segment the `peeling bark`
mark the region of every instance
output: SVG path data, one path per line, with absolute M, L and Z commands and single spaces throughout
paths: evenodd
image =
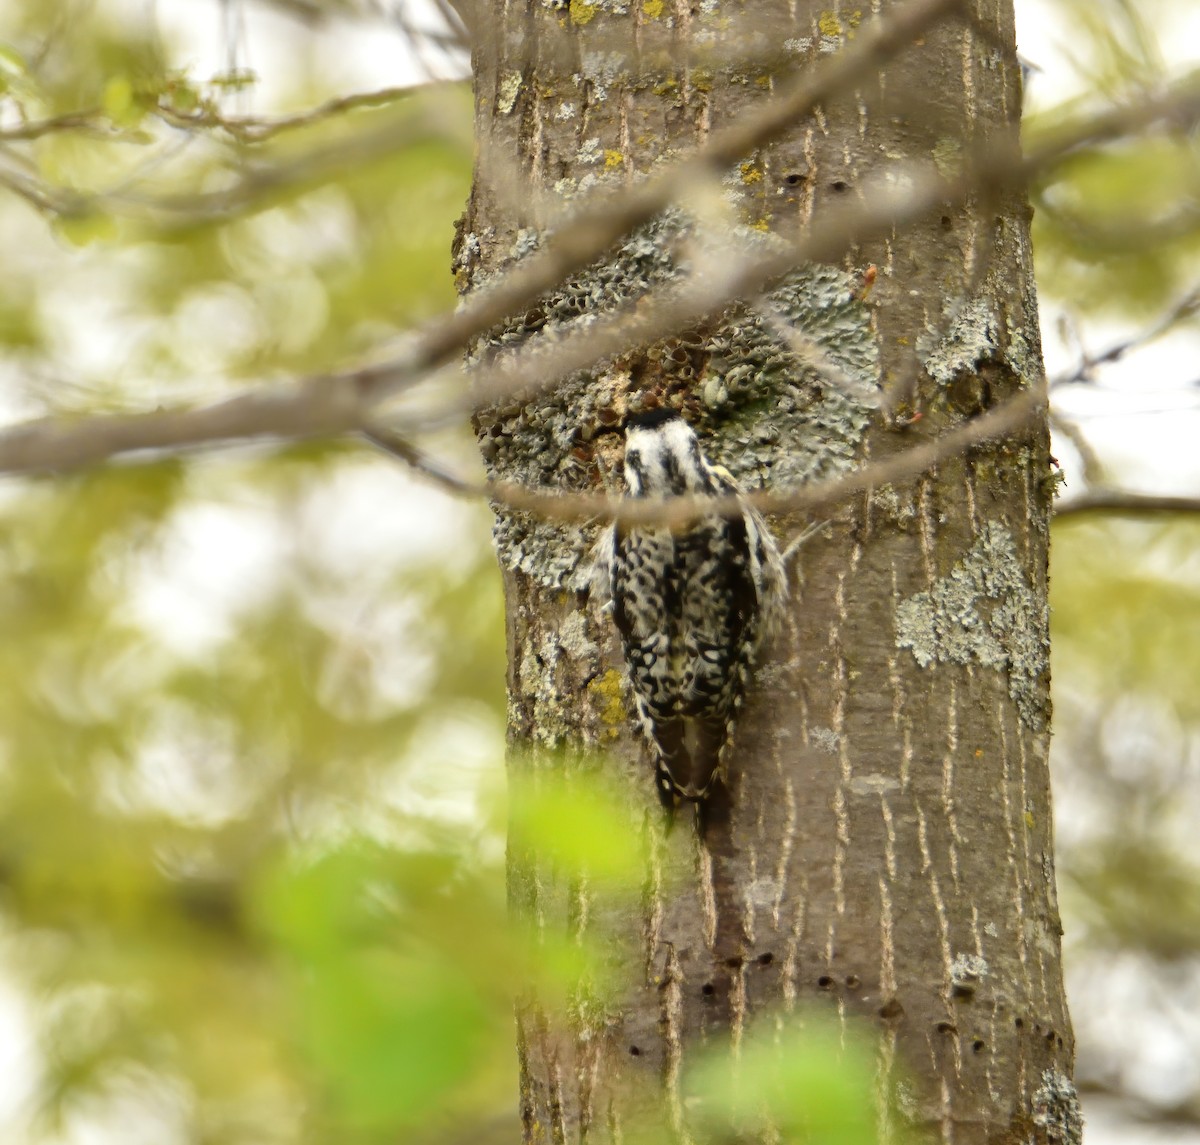
M 688 825 L 660 835 L 650 766 L 632 724 L 615 634 L 586 593 L 587 554 L 595 533 L 500 511 L 496 529 L 508 609 L 510 726 L 515 784 L 566 765 L 550 748 L 601 748 L 604 769 L 629 780 L 628 842 L 645 856 L 645 893 L 634 903 L 557 877 L 539 855 L 510 850 L 513 909 L 546 932 L 600 939 L 621 996 L 597 1002 L 583 988 L 560 1020 L 526 997 L 518 1008 L 522 1114 L 527 1142 L 617 1141 L 635 1125 L 656 1124 L 672 1139 L 689 1140 L 684 1070 L 698 1046 L 739 1044 L 754 1017 L 822 1010 L 876 1038 L 881 1140 L 913 1128 L 953 1143 L 1078 1143 L 1081 1126 L 1070 1078 L 1074 1045 L 1062 987 L 1048 773 L 1047 543 L 1051 484 L 1047 427 L 1041 423 L 1016 437 L 978 447 L 914 481 L 850 499 L 801 551 L 789 617 L 742 721 L 729 778 L 729 814 L 700 838 Z M 781 487 L 845 470 L 973 417 L 1042 378 L 1026 204 L 1012 196 L 1000 206 L 975 202 L 848 253 L 842 266 L 803 268 L 769 295 L 772 323 L 744 306 L 645 351 L 632 352 L 529 403 L 482 411 L 476 425 L 491 474 L 553 488 L 616 486 L 620 416 L 630 393 L 651 389 L 682 408 L 714 454 L 747 486 Z M 631 180 L 770 93 L 777 75 L 744 62 L 748 46 L 787 50 L 801 66 L 840 46 L 870 12 L 753 0 L 741 5 L 572 0 L 571 5 L 495 3 L 475 55 L 479 164 L 455 255 L 463 289 L 478 285 L 546 237 L 544 200 Z M 907 157 L 953 166 L 969 146 L 1010 138 L 1019 121 L 1020 92 L 1010 0 L 978 0 L 978 29 L 943 23 L 852 95 L 815 110 L 788 135 L 728 171 L 720 189 L 752 241 L 820 223 L 821 208 Z M 683 215 L 662 220 L 494 335 L 495 347 L 609 308 L 677 275 L 690 227 Z M 842 389 L 777 335 L 780 318 L 813 343 L 851 386 Z

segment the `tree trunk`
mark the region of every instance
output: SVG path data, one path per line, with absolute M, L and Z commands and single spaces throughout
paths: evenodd
M 616 1141 L 649 1117 L 676 1139 L 690 1138 L 683 1071 L 700 1045 L 739 1044 L 753 1017 L 825 1010 L 876 1039 L 881 1140 L 893 1140 L 902 1123 L 952 1142 L 1078 1142 L 1081 1127 L 1071 1082 L 1072 1034 L 1063 994 L 1048 779 L 1047 543 L 1052 482 L 1046 424 L 1041 424 L 950 458 L 919 479 L 846 500 L 799 553 L 786 629 L 761 672 L 737 736 L 729 778 L 730 815 L 701 835 L 687 822 L 661 837 L 650 762 L 628 715 L 629 696 L 611 625 L 585 593 L 590 531 L 499 510 L 495 530 L 507 597 L 513 783 L 580 767 L 549 749 L 601 747 L 604 769 L 630 777 L 629 846 L 646 857 L 646 891 L 636 903 L 557 875 L 548 858 L 515 843 L 509 850 L 513 908 L 544 931 L 601 940 L 619 997 L 589 1006 L 582 990 L 563 1016 L 527 997 L 517 1008 L 525 1141 Z M 486 410 L 477 420 L 482 452 L 492 475 L 548 488 L 616 488 L 621 416 L 633 393 L 651 391 L 683 410 L 710 452 L 746 486 L 781 490 L 844 472 L 958 425 L 1042 378 L 1026 203 L 1010 196 L 999 205 L 971 202 L 847 252 L 843 264 L 801 267 L 755 308 L 742 306 L 646 351 L 631 352 L 524 405 Z M 770 95 L 779 77 L 746 50 L 784 47 L 788 67 L 807 66 L 850 41 L 867 13 L 749 0 L 738 8 L 686 1 L 507 5 L 496 0 L 475 52 L 479 164 L 455 259 L 466 290 L 547 236 L 540 200 L 628 182 Z M 745 228 L 745 242 L 820 224 L 822 212 L 905 159 L 952 169 L 973 146 L 1010 141 L 1021 114 L 1011 3 L 980 4 L 974 24 L 942 22 L 853 92 L 816 110 L 729 172 L 719 188 Z M 508 325 L 495 341 L 511 342 L 612 307 L 676 275 L 690 223 L 672 213 Z M 815 355 L 778 333 L 782 321 L 819 349 Z

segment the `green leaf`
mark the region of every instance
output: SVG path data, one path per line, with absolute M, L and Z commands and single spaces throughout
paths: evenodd
M 104 113 L 117 126 L 134 126 L 142 117 L 142 110 L 137 101 L 133 84 L 127 75 L 119 75 L 111 78 L 105 85 L 102 101 Z
M 96 243 L 113 241 L 117 236 L 119 229 L 115 219 L 108 215 L 97 211 L 89 211 L 76 214 L 63 215 L 56 218 L 53 225 L 56 233 L 74 247 L 83 247 Z

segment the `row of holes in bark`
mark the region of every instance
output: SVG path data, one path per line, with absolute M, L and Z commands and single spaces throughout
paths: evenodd
M 785 175 L 783 178 L 784 183 L 790 186 L 797 186 L 807 181 L 809 177 L 806 173 L 792 172 Z M 833 179 L 829 184 L 830 189 L 838 193 L 842 193 L 849 189 L 849 183 L 843 179 Z
M 957 1027 L 948 1022 L 939 1022 L 935 1028 L 939 1033 L 948 1034 L 957 1034 Z M 1048 1043 L 1056 1043 L 1060 1049 L 1064 1046 L 1063 1038 L 1052 1030 L 1048 1030 L 1044 1035 Z M 971 1043 L 972 1051 L 977 1054 L 981 1053 L 986 1047 L 986 1042 L 980 1038 L 975 1038 Z M 894 1001 L 880 1011 L 882 1016 L 895 1016 L 895 1012 L 883 1013 L 895 1005 L 899 1012 L 903 1012 L 898 1002 Z M 629 1052 L 631 1056 L 640 1056 L 641 1050 L 637 1045 L 630 1045 Z M 711 994 L 713 990 L 712 984 L 706 984 L 702 989 L 705 994 Z M 1014 1024 L 1017 1029 L 1023 1028 L 1024 1023 L 1021 1018 L 1016 1018 Z M 1040 1032 L 1040 1026 L 1035 1028 Z
M 887 1020 L 894 1020 L 903 1015 L 905 1009 L 897 999 L 892 999 L 879 1009 L 879 1016 Z M 1043 1032 L 1039 1024 L 1035 1029 L 1038 1034 L 1044 1037 L 1048 1044 L 1063 1048 L 1065 1040 L 1052 1029 Z M 816 983 L 821 989 L 830 990 L 836 985 L 836 979 L 829 975 L 820 975 Z M 848 989 L 856 989 L 862 984 L 859 976 L 850 973 L 843 980 Z M 765 952 L 754 959 L 760 966 L 769 966 L 773 961 L 773 953 Z M 957 1027 L 948 1022 L 940 1022 L 936 1028 L 943 1033 L 957 1032 Z M 710 982 L 701 986 L 701 992 L 706 998 L 715 995 L 715 986 Z M 744 960 L 735 957 L 726 960 L 726 965 L 732 969 L 740 969 Z M 986 1046 L 982 1039 L 975 1039 L 971 1046 L 977 1054 Z M 1024 1027 L 1024 1020 L 1018 1016 L 1014 1021 L 1014 1027 L 1019 1030 Z M 973 990 L 962 995 L 968 997 L 974 994 Z

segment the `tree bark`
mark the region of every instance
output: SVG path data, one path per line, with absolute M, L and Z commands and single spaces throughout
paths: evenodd
M 948 460 L 919 479 L 849 499 L 799 552 L 786 630 L 762 668 L 738 734 L 729 773 L 729 814 L 702 835 L 686 823 L 661 836 L 649 760 L 628 715 L 629 695 L 611 625 L 586 594 L 588 551 L 596 533 L 498 510 L 495 533 L 507 598 L 513 784 L 537 783 L 541 774 L 601 769 L 627 777 L 629 846 L 645 856 L 646 890 L 636 902 L 557 874 L 547 857 L 514 842 L 509 850 L 513 909 L 545 933 L 600 939 L 619 995 L 598 1002 L 582 987 L 561 1016 L 530 996 L 517 1007 L 525 1141 L 614 1141 L 647 1122 L 680 1141 L 691 1135 L 684 1069 L 701 1045 L 739 1044 L 753 1018 L 824 1010 L 875 1039 L 881 1140 L 893 1140 L 904 1125 L 954 1143 L 1078 1142 L 1081 1128 L 1071 1078 L 1073 1043 L 1062 983 L 1048 772 L 1047 544 L 1052 485 L 1046 424 L 1041 423 Z M 549 488 L 616 488 L 623 414 L 632 394 L 650 391 L 684 411 L 713 455 L 746 486 L 781 489 L 848 470 L 956 426 L 1042 379 L 1026 202 L 1011 196 L 953 206 L 922 224 L 849 250 L 840 266 L 803 266 L 765 296 L 646 350 L 635 350 L 528 402 L 482 411 L 476 427 L 491 475 Z M 772 94 L 782 67 L 804 67 L 843 46 L 874 13 L 751 0 L 736 8 L 684 0 L 520 5 L 496 1 L 474 51 L 479 162 L 455 257 L 463 290 L 479 285 L 548 235 L 550 203 L 603 184 L 620 187 Z M 856 90 L 815 110 L 774 144 L 746 157 L 719 184 L 746 244 L 820 225 L 822 211 L 908 159 L 953 169 L 974 146 L 1010 146 L 1021 114 L 1011 3 L 978 0 L 970 20 L 942 21 Z M 496 333 L 493 347 L 574 323 L 676 278 L 696 230 L 673 212 Z M 573 762 L 559 748 L 602 750 Z

